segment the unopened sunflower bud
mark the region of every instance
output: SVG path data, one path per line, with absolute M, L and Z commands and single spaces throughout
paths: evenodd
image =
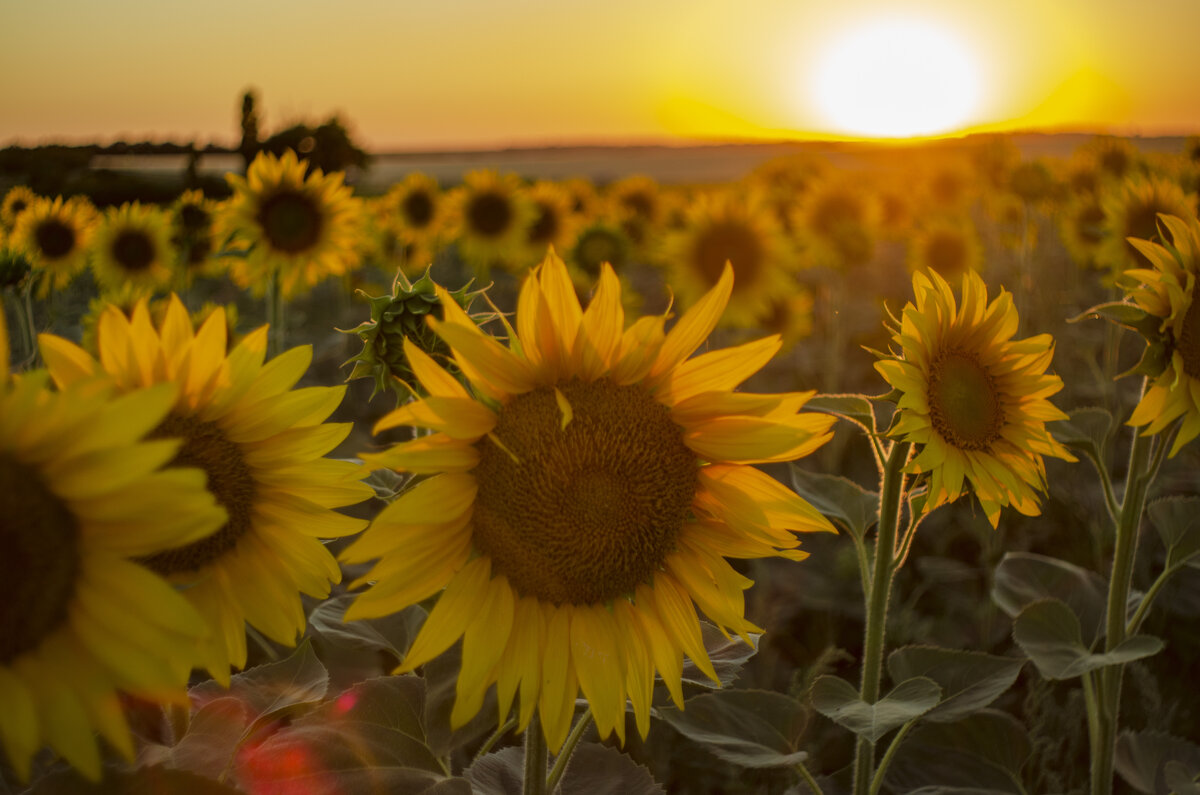
M 449 347 L 427 326 L 426 317 L 431 316 L 438 320 L 443 319 L 441 304 L 435 289 L 436 285 L 427 269 L 421 278 L 412 283 L 402 272 L 398 272 L 390 294 L 373 297 L 358 291 L 370 304 L 371 319 L 348 331 L 362 339 L 365 348 L 345 364 L 355 364 L 347 380 L 371 376 L 376 381 L 372 396 L 392 389 L 400 400 L 416 394 L 414 376 L 404 352 L 404 339 L 409 339 L 423 351 L 445 364 L 449 364 Z M 471 303 L 487 289 L 470 291 L 470 283 L 449 294 L 464 311 L 469 312 Z M 490 320 L 495 315 L 488 313 L 474 316 L 478 323 Z

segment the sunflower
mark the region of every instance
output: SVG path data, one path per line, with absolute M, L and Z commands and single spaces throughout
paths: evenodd
M 570 212 L 577 218 L 585 222 L 593 219 L 599 211 L 600 198 L 595 186 L 590 179 L 583 177 L 571 177 L 559 182 L 562 189 L 566 191 L 571 198 Z
M 1163 372 L 1149 382 L 1127 424 L 1135 427 L 1146 426 L 1145 435 L 1158 433 L 1179 418 L 1183 420 L 1170 452 L 1173 457 L 1182 446 L 1200 434 L 1200 303 L 1197 299 L 1197 282 L 1200 275 L 1200 221 L 1194 216 L 1184 219 L 1164 215 L 1161 220 L 1173 239 L 1170 247 L 1147 241 L 1138 241 L 1134 244 L 1152 267 L 1127 270 L 1119 280 L 1135 303 L 1151 315 L 1161 319 L 1160 331 L 1166 337 L 1170 360 Z
M 934 270 L 952 284 L 958 284 L 966 271 L 977 271 L 983 263 L 983 247 L 973 223 L 968 216 L 954 220 L 946 219 L 933 221 L 912 236 L 908 253 L 908 266 L 913 273 L 925 269 Z
M 40 289 L 43 296 L 50 291 L 63 289 L 86 264 L 88 249 L 96 221 L 96 211 L 86 199 L 75 198 L 64 200 L 61 196 L 53 200 L 39 196 L 21 215 L 10 240 L 30 255 L 34 268 L 45 276 Z
M 28 780 L 33 753 L 46 744 L 92 780 L 100 778 L 101 762 L 94 731 L 130 762 L 134 757 L 133 741 L 120 704 L 118 690 L 155 701 L 186 703 L 186 685 L 205 623 L 169 583 L 132 560 L 200 540 L 220 527 L 226 515 L 204 488 L 204 473 L 194 468 L 161 469 L 176 453 L 178 442 L 142 439 L 167 414 L 177 389 L 168 384 L 115 397 L 109 385 L 92 380 L 55 392 L 48 389 L 46 372 L 10 377 L 4 319 L 0 311 L 0 536 L 3 597 L 0 602 L 0 743 L 18 777 Z
M 602 265 L 609 264 L 619 276 L 625 271 L 631 260 L 631 242 L 626 234 L 618 227 L 602 221 L 595 221 L 581 230 L 577 236 L 574 245 L 569 251 L 568 260 L 574 272 L 580 273 L 579 286 L 585 288 L 595 283 L 601 273 Z
M 510 174 L 501 175 L 494 171 L 480 170 L 466 173 L 463 185 L 454 191 L 453 199 L 458 228 L 457 239 L 458 252 L 463 261 L 481 275 L 494 266 L 511 267 L 522 260 L 522 252 L 526 231 L 534 219 L 534 211 L 516 175 Z
M 607 216 L 616 221 L 638 249 L 647 246 L 658 230 L 664 215 L 664 207 L 658 183 L 650 177 L 643 175 L 632 175 L 613 182 L 606 190 Z
M 556 183 L 545 181 L 538 181 L 529 188 L 528 195 L 535 211 L 532 222 L 527 229 L 525 237 L 528 263 L 536 263 L 549 247 L 562 252 L 568 250 L 574 245 L 580 218 L 571 211 L 573 199 L 567 191 Z
M 1098 199 L 1092 194 L 1078 194 L 1067 202 L 1059 218 L 1060 236 L 1068 253 L 1077 265 L 1091 267 L 1098 265 L 1098 256 L 1105 238 L 1105 212 Z
M 722 324 L 742 328 L 751 326 L 768 313 L 775 297 L 795 291 L 796 258 L 780 233 L 773 217 L 756 194 L 745 195 L 724 192 L 700 196 L 690 207 L 685 228 L 665 236 L 661 260 L 670 263 L 670 282 L 684 306 L 688 306 L 712 288 L 721 278 L 726 262 L 730 262 L 739 276 L 722 319 Z
M 34 202 L 38 197 L 31 189 L 23 185 L 19 185 L 10 189 L 5 195 L 0 205 L 0 230 L 10 230 L 14 228 L 18 216 Z
M 183 267 L 183 279 L 186 284 L 197 275 L 214 276 L 222 270 L 222 263 L 216 256 L 213 226 L 217 203 L 207 198 L 201 190 L 187 190 L 170 207 L 170 218 L 171 240 Z
M 1140 167 L 1140 160 L 1136 147 L 1126 139 L 1114 136 L 1099 135 L 1079 148 L 1081 159 L 1092 162 L 1102 175 L 1111 179 L 1124 180 Z
M 870 259 L 874 248 L 873 235 L 877 217 L 877 209 L 869 196 L 857 185 L 852 184 L 846 179 L 831 178 L 811 184 L 795 209 L 792 225 L 797 237 L 806 245 L 816 263 L 832 267 L 841 267 L 863 264 Z
M 319 540 L 358 532 L 364 523 L 330 510 L 367 499 L 372 491 L 359 481 L 361 468 L 351 463 L 321 458 L 348 435 L 351 425 L 323 422 L 340 403 L 346 387 L 291 389 L 311 362 L 311 346 L 294 348 L 263 365 L 267 327 L 251 332 L 226 356 L 226 320 L 220 307 L 195 331 L 182 302 L 173 294 L 162 322 L 154 326 L 146 300 L 139 301 L 130 318 L 114 306 L 103 313 L 98 328 L 99 361 L 67 340 L 42 334 L 41 352 L 56 382 L 65 386 L 92 374 L 106 372 L 123 391 L 163 381 L 175 381 L 182 387 L 170 413 L 153 431 L 155 437 L 184 439 L 176 463 L 198 466 L 207 473 L 209 487 L 230 518 L 215 535 L 188 546 L 143 558 L 149 568 L 188 588 L 183 592 L 213 629 L 202 649 L 203 664 L 222 684 L 230 681 L 230 666 L 243 667 L 246 660 L 245 623 L 281 644 L 292 645 L 306 624 L 298 592 L 324 598 L 341 575 L 335 561 Z
M 916 304 L 906 304 L 892 338 L 901 350 L 876 361 L 875 368 L 900 395 L 890 435 L 922 446 L 908 466 L 908 471 L 928 476 L 927 512 L 963 495 L 968 480 L 993 527 L 997 525 L 1001 507 L 1010 505 L 1027 516 L 1040 513 L 1036 493 L 1046 489 L 1043 455 L 1075 460 L 1046 430 L 1045 422 L 1067 417 L 1046 399 L 1063 388 L 1062 379 L 1044 372 L 1052 357 L 1053 343 L 1049 334 L 1013 341 L 1019 321 L 1009 292 L 1003 291 L 989 305 L 983 280 L 974 272 L 964 273 L 960 307 L 948 282 L 934 271 L 913 275 Z
M 382 200 L 380 219 L 380 228 L 386 233 L 394 236 L 393 248 L 406 273 L 412 275 L 423 273 L 437 249 L 450 216 L 450 203 L 434 177 L 419 172 L 410 174 L 400 183 L 392 186 Z
M 226 178 L 234 194 L 228 206 L 217 218 L 218 233 L 251 246 L 244 260 L 237 261 L 229 270 L 236 284 L 261 296 L 270 278 L 277 272 L 283 296 L 290 297 L 306 291 L 325 278 L 344 274 L 358 265 L 357 239 L 360 223 L 360 203 L 343 183 L 344 176 L 341 172 L 325 175 L 317 168 L 306 176 L 307 162 L 298 160 L 294 152 L 287 150 L 282 157 L 260 152 L 248 169 L 245 178 L 230 173 Z
M 97 227 L 92 243 L 91 264 L 97 282 L 104 292 L 117 290 L 127 285 L 144 294 L 151 294 L 168 285 L 173 276 L 174 253 L 170 241 L 168 218 L 161 209 L 134 203 L 108 209 Z
M 766 395 L 731 392 L 735 386 L 767 363 L 780 347 L 777 336 L 686 360 L 713 329 L 733 289 L 733 269 L 664 336 L 665 316 L 643 317 L 624 332 L 619 280 L 606 266 L 586 313 L 582 311 L 562 261 L 552 254 L 524 282 L 509 348 L 486 335 L 443 294 L 444 321 L 430 321 L 479 395 L 478 399 L 409 342 L 406 353 L 429 397 L 402 407 L 380 420 L 376 432 L 408 423 L 436 432 L 363 458 L 369 466 L 431 475 L 383 510 L 366 533 L 342 553 L 346 562 L 380 561 L 353 585 L 374 582 L 347 611 L 347 619 L 387 615 L 442 591 L 400 669 L 411 671 L 464 638 L 452 723 L 459 726 L 479 711 L 486 690 L 495 682 L 502 721 L 520 692 L 519 725 L 524 731 L 537 711 L 549 746 L 557 752 L 567 732 L 578 691 L 589 701 L 601 736 L 624 735 L 627 696 L 642 736 L 648 731 L 651 689 L 656 668 L 679 705 L 683 653 L 714 679 L 693 604 L 720 626 L 745 638 L 760 630 L 743 617 L 743 591 L 751 584 L 723 559 L 776 556 L 803 559 L 794 531 L 831 531 L 833 527 L 799 496 L 748 464 L 791 460 L 813 451 L 830 438 L 831 417 L 797 412 L 812 393 Z
M 1106 224 L 1105 240 L 1098 254 L 1098 259 L 1117 273 L 1130 268 L 1144 268 L 1148 262 L 1128 239 L 1135 238 L 1147 241 L 1159 241 L 1158 215 L 1162 214 L 1190 218 L 1196 216 L 1196 195 L 1187 193 L 1176 183 L 1157 177 L 1134 177 L 1125 181 L 1118 189 L 1110 191 L 1102 201 Z

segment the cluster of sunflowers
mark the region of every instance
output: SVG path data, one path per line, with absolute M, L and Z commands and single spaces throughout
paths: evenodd
M 1122 665 L 1158 650 L 1137 632 L 1157 587 L 1127 622 L 1133 539 L 1157 468 L 1200 433 L 1200 231 L 1191 164 L 1158 163 L 1103 138 L 1066 166 L 1020 160 L 999 141 L 971 161 L 940 159 L 915 193 L 907 172 L 877 174 L 869 186 L 808 157 L 771 162 L 736 186 L 668 190 L 637 176 L 598 190 L 585 180 L 529 184 L 479 171 L 449 192 L 417 173 L 378 199 L 357 200 L 339 175 L 312 171 L 293 155 L 259 157 L 221 205 L 189 192 L 168 210 L 130 204 L 101 214 L 82 199 L 46 198 L 15 188 L 3 200 L 3 292 L 53 297 L 89 264 L 101 293 L 87 345 L 30 329 L 32 312 L 10 327 L 0 314 L 0 519 L 4 596 L 0 607 L 0 743 L 16 781 L 45 773 L 53 752 L 92 781 L 118 773 L 94 735 L 127 764 L 147 762 L 130 717 L 151 704 L 176 717 L 175 747 L 189 737 L 188 705 L 235 686 L 255 644 L 291 647 L 308 634 L 314 606 L 347 576 L 350 594 L 335 621 L 348 625 L 429 609 L 396 659 L 376 672 L 406 683 L 457 648 L 450 727 L 459 730 L 492 709 L 486 752 L 510 730 L 525 735 L 524 792 L 553 791 L 586 729 L 626 741 L 626 711 L 643 740 L 654 716 L 717 747 L 741 740 L 729 727 L 679 719 L 691 682 L 730 683 L 719 654 L 749 657 L 764 630 L 745 616 L 749 578 L 730 559 L 805 559 L 798 533 L 847 531 L 858 548 L 867 626 L 860 686 L 821 677 L 812 684 L 812 708 L 855 733 L 854 791 L 878 791 L 895 746 L 875 765 L 875 741 L 937 709 L 962 717 L 965 665 L 955 656 L 896 686 L 922 707 L 892 726 L 883 712 L 866 729 L 855 713 L 879 703 L 889 591 L 923 520 L 971 493 L 994 528 L 1006 507 L 1036 517 L 1048 488 L 1045 458 L 1076 459 L 1046 426 L 1069 416 L 1049 401 L 1065 384 L 1049 371 L 1054 345 L 1049 333 L 1020 338 L 1013 293 L 988 296 L 975 217 L 985 198 L 997 235 L 1030 263 L 1039 216 L 1083 232 L 1069 247 L 1082 263 L 1104 264 L 1127 299 L 1093 308 L 1146 337 L 1145 390 L 1128 423 L 1139 428 L 1120 503 L 1096 455 L 1117 537 L 1103 663 L 1078 666 L 1095 703 L 1094 777 L 1111 781 Z M 773 320 L 817 271 L 841 273 L 842 292 L 816 294 L 847 302 L 850 277 L 878 264 L 874 247 L 904 240 L 912 297 L 891 320 L 874 368 L 892 390 L 882 397 L 741 391 L 787 342 Z M 348 387 L 301 386 L 314 348 L 272 346 L 267 325 L 235 336 L 236 319 L 221 305 L 194 318 L 183 300 L 201 279 L 223 278 L 280 306 L 333 276 L 351 281 L 366 261 L 398 272 L 391 294 L 374 299 L 351 377 L 370 376 L 400 397 L 372 432 L 412 431 L 371 450 L 342 450 L 354 424 L 328 421 L 342 406 Z M 837 505 L 837 478 L 797 480 L 795 491 L 761 468 L 807 457 L 831 440 L 838 419 L 864 430 L 881 477 L 865 526 Z M 447 291 L 426 268 L 450 258 L 478 277 L 496 271 L 518 278 L 514 313 L 470 311 L 489 289 Z M 1018 606 L 1014 638 L 1048 679 L 1064 652 L 1047 639 L 1044 598 Z M 679 305 L 626 322 L 636 263 L 658 264 Z M 705 344 L 721 325 L 776 333 L 709 351 Z M 822 791 L 796 749 L 770 757 Z M 420 780 L 458 781 L 450 764 L 434 758 Z M 348 714 L 364 690 L 349 688 L 328 702 Z M 258 743 L 287 724 L 258 722 L 244 731 Z M 9 339 L 26 335 L 29 360 L 13 366 Z M 873 558 L 863 536 L 877 524 Z

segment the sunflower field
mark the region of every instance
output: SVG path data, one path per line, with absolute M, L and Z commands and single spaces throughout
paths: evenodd
M 1200 793 L 1200 702 L 1194 693 L 1200 608 L 1200 140 L 1175 153 L 1144 152 L 1127 139 L 1096 137 L 1066 157 L 1029 157 L 1005 136 L 979 136 L 971 146 L 881 148 L 852 169 L 800 149 L 722 184 L 662 183 L 646 175 L 548 180 L 480 168 L 449 185 L 419 171 L 370 196 L 293 152 L 257 155 L 220 200 L 190 189 L 171 202 L 96 206 L 85 195 L 41 196 L 21 184 L 3 190 L 0 227 L 0 793 L 366 794 L 815 793 L 1031 794 Z

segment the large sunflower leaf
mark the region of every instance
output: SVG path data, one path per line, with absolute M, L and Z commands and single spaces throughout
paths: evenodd
M 704 621 L 700 621 L 702 642 L 720 682 L 720 687 L 729 687 L 738 678 L 745 663 L 757 653 L 759 635 L 750 635 L 755 645 L 748 645 L 736 635 L 726 637 L 716 626 Z M 682 681 L 710 689 L 719 687 L 689 659 L 685 657 L 682 673 Z
M 854 423 L 873 435 L 876 431 L 876 424 L 873 404 L 867 396 L 858 394 L 822 394 L 813 397 L 805 403 L 805 409 L 831 414 Z
M 1062 600 L 1050 598 L 1029 604 L 1014 620 L 1013 637 L 1045 678 L 1054 680 L 1069 679 L 1102 667 L 1122 664 L 1153 655 L 1161 651 L 1164 645 L 1160 639 L 1145 635 L 1137 635 L 1128 638 L 1107 653 L 1092 653 L 1082 640 L 1079 619 Z
M 1195 791 L 1178 786 L 1187 783 L 1200 774 L 1200 747 L 1189 741 L 1166 733 L 1148 730 L 1138 731 L 1123 730 L 1117 739 L 1114 766 L 1118 774 L 1132 787 L 1139 792 L 1154 795 L 1167 795 L 1172 792 L 1182 794 Z M 1166 780 L 1170 772 L 1172 781 Z
M 1106 612 L 1107 584 L 1104 578 L 1093 572 L 1057 558 L 1022 552 L 1010 552 L 1003 557 L 995 572 L 992 591 L 992 600 L 1011 617 L 1015 618 L 1030 604 L 1048 598 L 1058 599 L 1068 605 L 1078 618 L 1085 644 L 1091 646 L 1103 633 Z
M 683 735 L 702 745 L 722 760 L 747 768 L 789 767 L 805 760 L 808 755 L 797 746 L 805 724 L 803 705 L 794 699 L 776 692 L 755 690 L 725 690 L 700 695 L 688 700 L 684 711 L 669 707 L 658 707 L 657 714 Z
M 811 472 L 790 464 L 793 489 L 824 515 L 860 540 L 878 519 L 879 495 L 860 486 L 853 481 L 843 477 Z
M 1068 420 L 1056 422 L 1053 427 L 1053 435 L 1061 444 L 1081 450 L 1096 461 L 1102 463 L 1113 421 L 1111 413 L 1102 407 L 1081 407 L 1070 411 Z
M 464 725 L 456 729 L 451 726 L 450 718 L 456 697 L 456 685 L 461 664 L 461 643 L 457 643 L 447 651 L 425 664 L 422 669 L 426 685 L 426 696 L 423 719 L 429 746 L 438 757 L 447 756 L 453 751 L 476 740 L 481 739 L 496 729 L 498 708 L 494 688 L 490 688 L 478 713 Z
M 306 638 L 290 656 L 283 660 L 258 666 L 233 676 L 228 690 L 213 679 L 200 684 L 188 691 L 193 703 L 201 706 L 215 699 L 236 698 L 244 704 L 254 720 L 269 717 L 281 711 L 304 705 L 314 704 L 323 700 L 328 688 L 328 673 L 315 654 L 310 641 Z
M 347 622 L 343 621 L 344 612 L 354 599 L 354 595 L 347 594 L 323 601 L 309 615 L 310 635 L 315 652 L 328 671 L 331 691 L 338 692 L 359 682 L 390 673 L 402 660 L 426 617 L 426 611 L 418 605 L 412 605 L 398 612 L 381 617 Z
M 984 709 L 954 723 L 924 723 L 912 732 L 898 751 L 886 775 L 886 786 L 897 792 L 921 792 L 927 795 L 982 795 L 986 793 L 1023 793 L 1020 771 L 1030 754 L 1032 747 L 1024 726 L 1015 718 L 998 710 Z
M 170 793 L 174 795 L 240 795 L 241 790 L 189 772 L 161 767 L 143 767 L 132 771 L 106 769 L 101 782 L 90 782 L 72 769 L 60 770 L 38 780 L 24 795 L 144 795 L 148 793 Z
M 817 678 L 810 692 L 813 706 L 816 711 L 856 734 L 868 738 L 873 744 L 889 732 L 928 712 L 937 704 L 941 696 L 941 687 L 932 679 L 922 676 L 902 681 L 891 691 L 873 704 L 867 704 L 852 685 L 837 677 L 827 675 Z
M 663 795 L 664 791 L 653 779 L 649 771 L 621 752 L 595 743 L 584 743 L 577 747 L 570 760 L 556 791 L 561 795 Z M 478 758 L 464 773 L 477 795 L 519 795 L 523 792 L 524 758 L 521 747 L 510 747 Z
M 941 687 L 942 693 L 939 703 L 924 715 L 923 720 L 937 722 L 954 722 L 988 705 L 1014 684 L 1025 660 L 989 655 L 981 652 L 944 649 L 931 646 L 908 646 L 894 651 L 888 656 L 887 665 L 890 676 L 895 682 L 922 676 L 932 679 Z
M 1196 559 L 1200 552 L 1200 498 L 1189 496 L 1187 497 L 1169 497 L 1152 502 L 1147 507 L 1146 511 L 1168 551 L 1166 565 L 1168 569 L 1188 563 L 1192 565 L 1200 565 L 1200 560 Z

